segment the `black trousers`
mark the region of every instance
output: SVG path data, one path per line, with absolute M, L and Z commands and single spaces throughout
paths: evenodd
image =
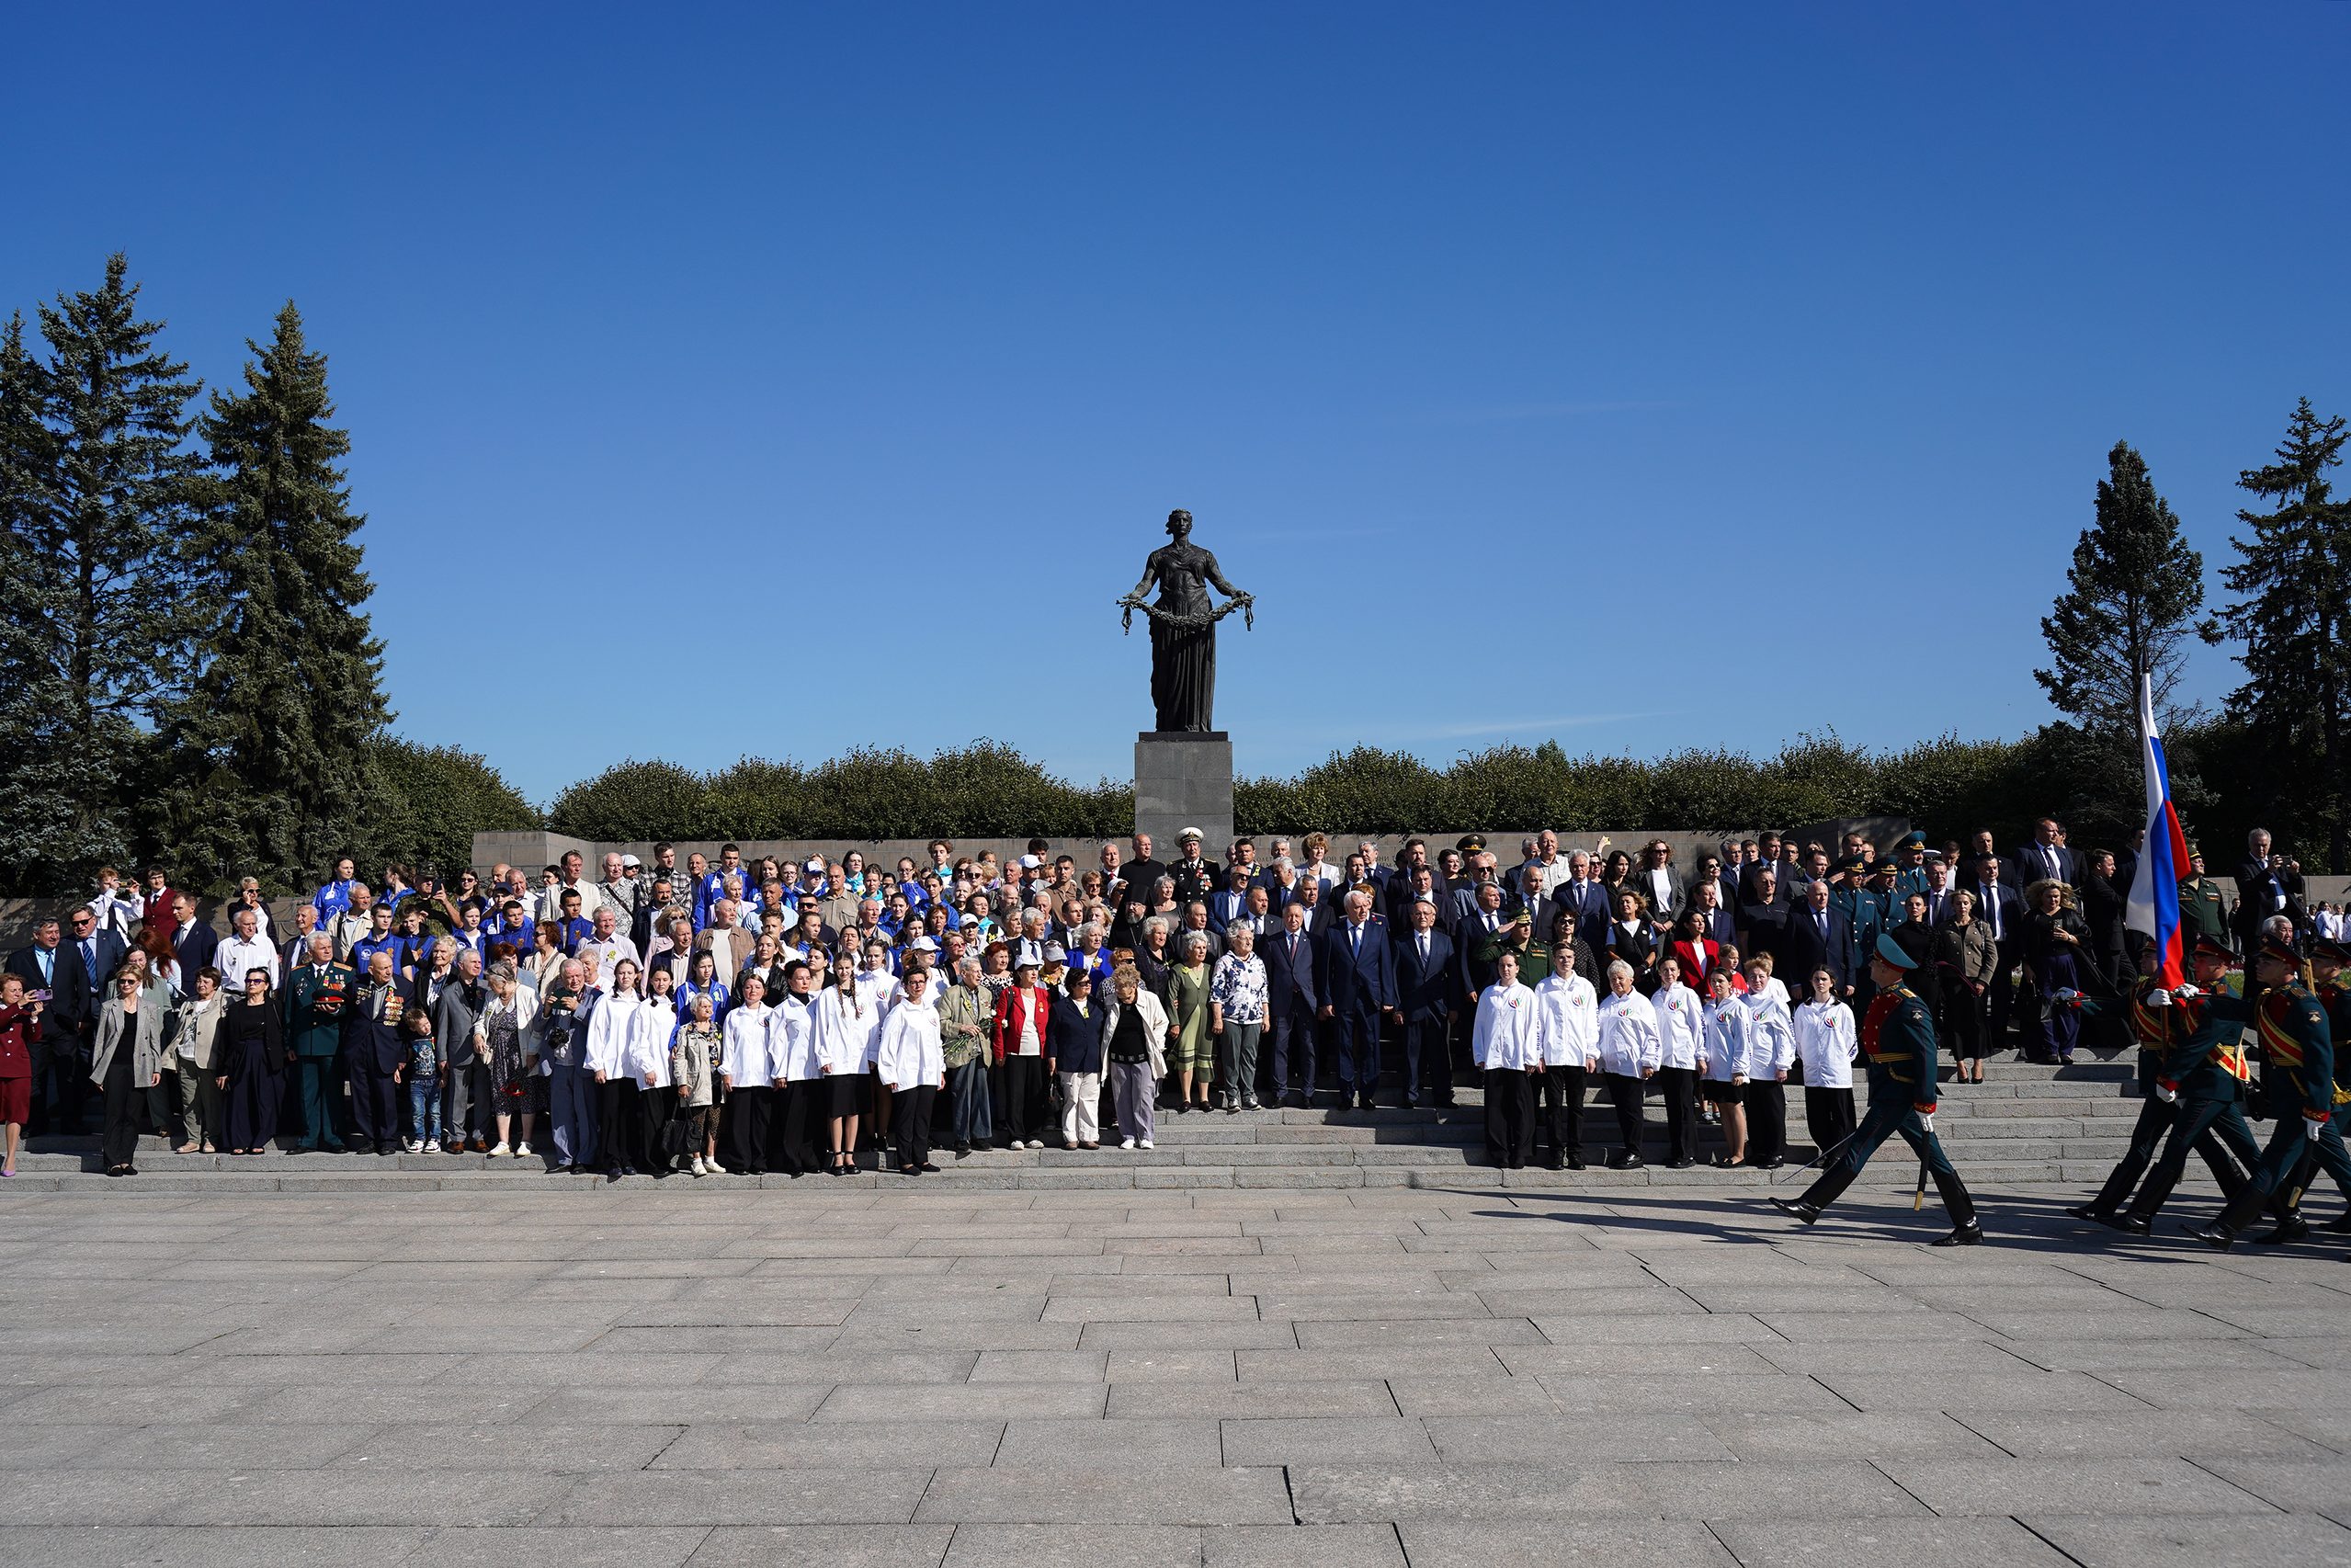
M 109 1062 L 102 1086 L 104 1119 L 102 1150 L 104 1164 L 108 1167 L 134 1164 L 138 1133 L 136 1108 L 143 1092 L 142 1087 L 134 1085 L 132 1040 L 120 1039 Z
M 1542 1131 L 1554 1159 L 1563 1162 L 1582 1158 L 1581 1131 L 1585 1095 L 1586 1069 L 1580 1063 L 1546 1067 L 1535 1080 L 1541 1108 Z
M 1272 1089 L 1277 1096 L 1295 1092 L 1311 1098 L 1315 1087 L 1317 1059 L 1317 1021 L 1312 1010 L 1296 1003 L 1285 1006 L 1278 1003 L 1269 1025 L 1272 1036 Z
M 2179 1119 L 2185 1101 L 2167 1102 L 2148 1092 L 2133 1128 L 2130 1146 L 2090 1206 L 2099 1214 L 2118 1214 L 2155 1160 L 2164 1136 Z M 2194 1142 L 2193 1150 L 2211 1170 L 2226 1199 L 2233 1199 L 2244 1186 L 2244 1174 L 2233 1159 L 2216 1125 L 2206 1130 Z
M 639 1124 L 639 1137 L 642 1161 L 638 1168 L 660 1174 L 675 1168 L 674 1160 L 664 1152 L 664 1135 L 677 1107 L 677 1095 L 674 1085 L 649 1086 L 639 1085 L 635 1087 Z
M 1004 1099 L 997 1108 L 1003 1135 L 1010 1142 L 1039 1141 L 1047 1131 L 1059 1132 L 1054 1126 L 1043 1056 L 1007 1055 L 1003 1063 Z
M 1785 1084 L 1774 1078 L 1750 1079 L 1743 1093 L 1748 1138 L 1747 1159 L 1750 1165 L 1785 1159 L 1787 1151 Z
M 1420 1021 L 1407 1017 L 1401 1027 L 1403 1066 L 1403 1099 L 1410 1105 L 1430 1096 L 1442 1105 L 1453 1101 L 1452 1066 L 1447 1051 L 1446 1020 L 1440 1014 Z
M 605 1083 L 596 1085 L 596 1100 L 600 1136 L 599 1153 L 606 1169 L 623 1168 L 641 1170 L 649 1168 L 643 1147 L 643 1132 L 637 1082 L 624 1077 L 609 1076 Z
M 1641 1146 L 1643 1114 L 1647 1085 L 1641 1077 L 1609 1073 L 1607 1076 L 1607 1092 L 1615 1110 L 1620 1147 L 1628 1154 L 1638 1154 Z
M 364 1052 L 352 1056 L 346 1063 L 350 1094 L 351 1114 L 358 1138 L 379 1148 L 400 1145 L 407 1120 L 402 1102 L 402 1086 L 394 1080 L 393 1070 L 381 1068 Z
M 894 1091 L 892 1095 L 892 1128 L 900 1170 L 913 1170 L 929 1161 L 931 1123 L 937 1088 L 934 1085 L 926 1084 Z
M 812 1121 L 829 1145 L 829 1084 L 823 1078 L 790 1082 L 781 1088 L 771 1088 L 767 1166 L 796 1175 L 814 1170 L 823 1159 L 811 1135 Z
M 1667 1131 L 1668 1161 L 1696 1160 L 1696 1119 L 1697 1072 L 1695 1068 L 1660 1067 L 1654 1077 L 1664 1105 Z
M 1483 1075 L 1486 1155 L 1490 1164 L 1505 1168 L 1523 1168 L 1533 1149 L 1533 1081 L 1538 1074 L 1524 1070 L 1491 1068 Z
M 767 1085 L 738 1085 L 730 1087 L 724 1103 L 720 1147 L 727 1168 L 741 1174 L 764 1174 L 767 1165 L 774 1090 Z
M 1850 1087 L 1807 1087 L 1805 1091 L 1804 1101 L 1809 1133 L 1817 1151 L 1825 1152 L 1853 1134 L 1858 1124 L 1854 1093 Z

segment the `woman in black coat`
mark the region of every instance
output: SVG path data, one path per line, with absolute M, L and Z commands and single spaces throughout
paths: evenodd
M 244 994 L 225 1006 L 217 1029 L 214 1060 L 224 1105 L 228 1152 L 233 1155 L 263 1154 L 274 1144 L 284 1091 L 284 1071 L 290 1060 L 279 1011 L 266 971 L 256 969 L 241 978 Z
M 1903 899 L 1903 919 L 1890 934 L 1892 939 L 1917 965 L 1910 971 L 1906 981 L 1926 1004 L 1931 1017 L 1940 1022 L 1943 999 L 1940 980 L 1935 963 L 1936 940 L 1935 929 L 1927 923 L 1927 902 L 1923 892 L 1912 892 Z
M 2025 971 L 2039 1001 L 2041 1016 L 2022 1021 L 2027 1051 L 2036 1060 L 2070 1062 L 2080 1031 L 2080 1012 L 2062 994 L 2082 991 L 2089 927 L 2073 903 L 2072 890 L 2062 882 L 2045 879 L 2030 885 L 2025 897 L 2029 911 L 2024 923 L 2021 950 Z

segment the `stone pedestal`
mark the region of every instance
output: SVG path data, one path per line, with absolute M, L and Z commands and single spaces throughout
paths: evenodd
M 1139 733 L 1135 750 L 1136 830 L 1152 837 L 1154 856 L 1169 863 L 1180 857 L 1176 835 L 1186 827 L 1198 828 L 1205 837 L 1203 854 L 1216 863 L 1233 836 L 1232 753 L 1228 734 L 1223 732 L 1146 732 Z

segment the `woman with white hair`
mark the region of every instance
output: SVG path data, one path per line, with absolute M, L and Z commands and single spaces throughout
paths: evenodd
M 1217 960 L 1210 988 L 1211 1005 L 1210 1029 L 1217 1041 L 1218 1085 L 1227 1114 L 1259 1108 L 1255 1092 L 1259 1047 L 1268 1011 L 1268 978 L 1264 961 L 1255 952 L 1255 932 L 1251 926 L 1237 920 L 1227 927 L 1228 950 Z
M 1211 1028 L 1211 972 L 1209 967 L 1210 944 L 1206 933 L 1196 931 L 1180 934 L 1180 960 L 1169 971 L 1167 983 L 1172 1044 L 1168 1052 L 1178 1087 L 1178 1113 L 1210 1109 L 1210 1092 L 1214 1059 Z
M 1620 1151 L 1608 1161 L 1611 1169 L 1633 1169 L 1642 1166 L 1641 1148 L 1643 1112 L 1648 1081 L 1654 1076 L 1664 1052 L 1653 1002 L 1636 990 L 1633 964 L 1620 959 L 1610 961 L 1605 971 L 1610 993 L 1599 1002 L 1596 1033 L 1596 1054 L 1617 1117 Z

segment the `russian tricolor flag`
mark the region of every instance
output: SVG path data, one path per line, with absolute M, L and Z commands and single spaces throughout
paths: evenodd
M 2147 805 L 2145 839 L 2128 894 L 2125 926 L 2150 937 L 2162 958 L 2157 981 L 2166 990 L 2180 985 L 2186 978 L 2178 887 L 2188 868 L 2188 846 L 2171 799 L 2165 758 L 2152 710 L 2151 677 L 2142 674 L 2140 684 L 2140 711 Z

